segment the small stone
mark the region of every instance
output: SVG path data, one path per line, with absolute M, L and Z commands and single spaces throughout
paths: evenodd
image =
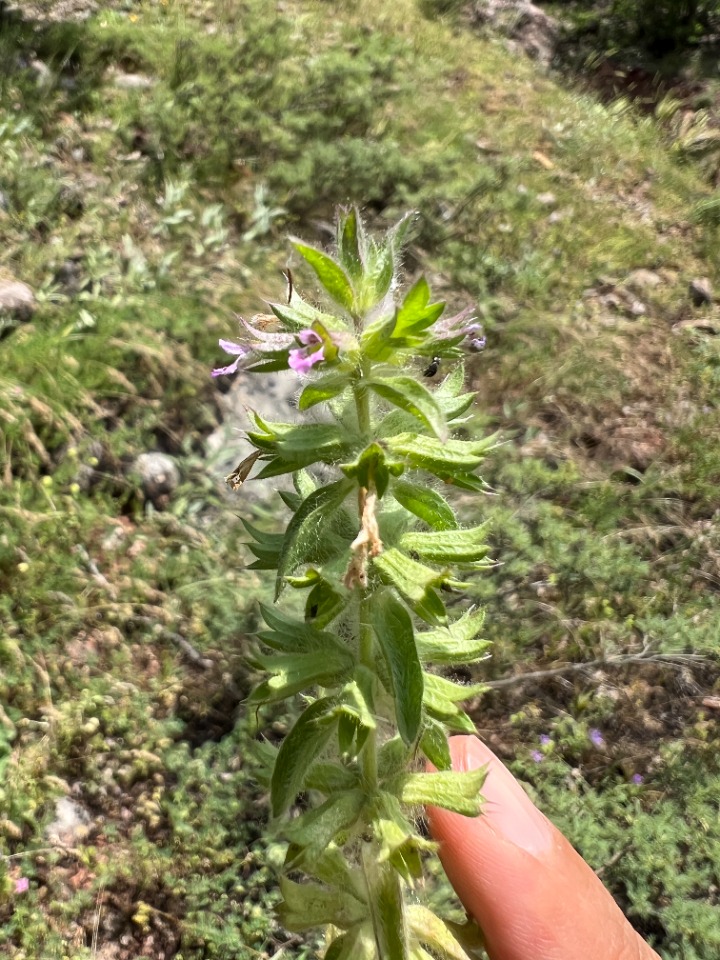
M 35 311 L 36 307 L 36 301 L 33 292 L 29 286 L 22 282 L 13 280 L 0 281 L 0 317 L 4 314 L 8 315 L 14 319 L 21 321 L 29 320 Z
M 155 79 L 142 74 L 128 73 L 116 73 L 113 77 L 113 82 L 116 87 L 123 89 L 149 89 L 155 85 Z
M 133 470 L 138 475 L 145 496 L 154 503 L 163 502 L 174 492 L 180 481 L 180 474 L 174 459 L 168 455 L 160 452 L 148 452 L 137 457 L 133 465 Z
M 627 288 L 637 294 L 641 294 L 654 289 L 662 284 L 662 279 L 657 272 L 641 268 L 632 271 L 629 275 L 625 284 Z
M 692 280 L 689 286 L 689 291 L 693 304 L 698 307 L 713 302 L 713 295 L 711 281 L 707 278 L 696 278 Z
M 75 846 L 80 841 L 86 839 L 90 831 L 91 818 L 88 813 L 81 805 L 67 797 L 62 797 L 56 801 L 54 821 L 47 827 L 46 834 L 49 840 L 62 843 L 67 846 Z
M 538 194 L 536 200 L 541 204 L 545 206 L 552 206 L 556 204 L 557 200 L 555 195 L 551 192 L 543 192 L 545 193 Z

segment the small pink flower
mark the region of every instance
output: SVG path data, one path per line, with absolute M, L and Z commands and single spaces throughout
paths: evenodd
M 631 781 L 635 786 L 641 786 L 644 781 L 643 775 L 637 773 L 632 776 Z
M 544 758 L 543 754 L 537 750 L 533 750 L 531 753 L 532 760 L 536 763 L 541 763 Z
M 220 339 L 219 342 L 220 347 L 228 354 L 236 356 L 236 359 L 228 366 L 212 370 L 212 376 L 215 377 L 222 375 L 231 374 L 237 371 L 239 363 L 248 355 L 249 351 L 244 347 L 231 341 Z
M 542 746 L 548 746 L 553 742 L 550 736 L 546 734 L 540 734 L 539 741 Z
M 316 332 L 308 328 L 300 331 L 297 338 L 303 345 L 304 348 L 289 350 L 288 363 L 291 369 L 300 374 L 307 374 L 314 365 L 324 360 L 324 347 L 322 339 Z M 320 349 L 310 352 L 309 348 L 315 346 L 321 344 Z
M 21 877 L 15 881 L 15 894 L 21 894 L 27 892 L 29 889 L 29 879 L 26 877 Z

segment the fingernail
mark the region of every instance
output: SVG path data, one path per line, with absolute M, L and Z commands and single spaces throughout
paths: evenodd
M 481 815 L 486 826 L 509 842 L 533 854 L 539 854 L 551 848 L 554 838 L 554 828 L 534 804 L 518 782 L 491 750 L 475 738 L 468 737 L 459 751 L 454 750 L 454 769 L 472 770 L 488 764 L 488 775 L 481 791 L 485 801 Z

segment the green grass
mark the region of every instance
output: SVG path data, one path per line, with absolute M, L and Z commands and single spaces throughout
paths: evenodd
M 413 2 L 344 4 L 219 1 L 112 6 L 82 24 L 34 26 L 10 20 L 0 34 L 0 275 L 30 283 L 39 301 L 32 323 L 3 322 L 0 351 L 0 951 L 12 958 L 88 958 L 125 935 L 128 955 L 191 960 L 317 955 L 273 924 L 274 870 L 284 852 L 264 837 L 264 791 L 251 758 L 257 722 L 240 707 L 251 680 L 242 661 L 264 583 L 246 570 L 237 516 L 248 509 L 240 496 L 229 507 L 203 449 L 217 419 L 216 340 L 234 333 L 233 312 L 263 312 L 263 298 L 281 296 L 290 231 L 322 244 L 336 203 L 360 202 L 379 228 L 409 208 L 420 211 L 407 274 L 425 269 L 436 291 L 459 308 L 475 301 L 488 329 L 488 348 L 468 372 L 479 395 L 474 427 L 498 426 L 509 440 L 487 467 L 494 494 L 481 507 L 492 523 L 496 571 L 466 588 L 470 599 L 485 604 L 495 654 L 483 676 L 493 679 L 642 648 L 717 657 L 718 508 L 718 348 L 711 333 L 673 327 L 679 319 L 718 319 L 715 305 L 694 314 L 685 291 L 695 275 L 718 281 L 712 200 L 703 169 L 625 103 L 604 106 L 544 73 L 491 38 L 479 38 L 446 18 L 431 20 Z M 720 776 L 711 759 L 717 723 L 701 702 L 718 681 L 713 658 L 705 665 L 635 665 L 498 689 L 480 706 L 477 723 L 525 778 L 666 960 L 715 957 L 716 797 Z M 136 455 L 152 448 L 177 456 L 183 480 L 163 512 L 146 503 L 129 469 Z M 93 832 L 73 852 L 45 851 L 55 800 L 68 791 L 97 818 Z M 640 267 L 658 271 L 663 283 L 643 298 L 647 314 L 634 319 L 600 299 Z M 554 746 L 541 765 L 528 759 L 540 733 L 552 733 Z M 259 716 L 258 725 L 273 739 L 282 731 L 283 717 Z M 204 670 L 181 653 L 180 636 L 213 665 Z M 592 726 L 603 730 L 607 746 L 600 752 L 587 741 Z M 119 75 L 147 76 L 151 83 L 128 88 Z M 27 895 L 13 892 L 20 875 L 32 882 Z M 311 278 L 298 274 L 296 282 L 312 295 Z

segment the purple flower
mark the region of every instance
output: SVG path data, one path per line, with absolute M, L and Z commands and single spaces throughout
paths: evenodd
M 541 734 L 539 738 L 540 745 L 545 747 L 550 745 L 553 742 L 550 736 L 546 734 Z
M 596 747 L 600 747 L 604 745 L 604 739 L 601 733 L 598 729 L 594 728 L 589 731 L 589 738 Z
M 637 773 L 632 776 L 631 781 L 634 785 L 639 786 L 645 781 L 642 775 Z
M 537 750 L 533 750 L 531 753 L 532 760 L 536 763 L 541 763 L 544 758 L 543 754 Z
M 303 348 L 290 350 L 288 359 L 289 367 L 299 374 L 307 374 L 315 364 L 325 360 L 323 339 L 314 331 L 308 328 L 300 331 L 296 338 L 303 344 Z M 309 348 L 318 346 L 316 344 L 321 344 L 319 349 L 311 351 Z
M 29 889 L 29 879 L 26 877 L 21 877 L 15 881 L 15 893 L 19 894 L 27 892 Z
M 471 352 L 480 352 L 486 345 L 486 339 L 483 333 L 483 327 L 472 314 L 473 309 L 469 308 L 454 316 L 440 321 L 435 326 L 434 333 L 438 340 L 460 340 L 460 344 L 464 346 Z
M 240 361 L 247 357 L 249 350 L 241 345 L 227 340 L 219 339 L 219 346 L 227 353 L 236 357 L 232 363 L 225 367 L 213 369 L 211 376 L 216 377 L 222 375 L 231 374 L 236 372 Z

